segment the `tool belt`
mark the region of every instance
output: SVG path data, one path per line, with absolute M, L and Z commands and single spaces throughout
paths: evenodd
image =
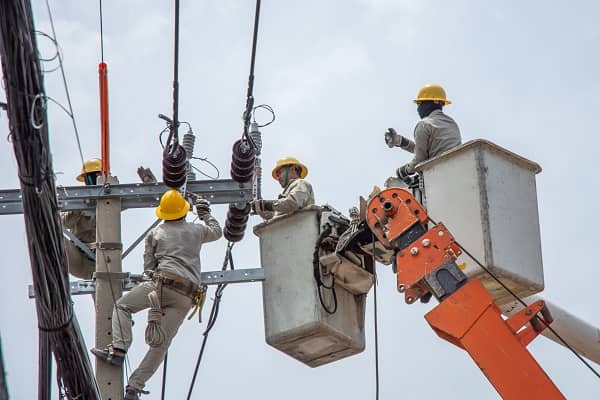
M 206 297 L 206 285 L 199 286 L 189 280 L 174 274 L 173 274 L 162 271 L 157 273 L 153 274 L 152 278 L 160 284 L 165 286 L 178 293 L 190 298 L 194 307 L 188 319 L 191 319 L 196 312 L 199 312 L 199 320 L 201 323 L 201 313 Z

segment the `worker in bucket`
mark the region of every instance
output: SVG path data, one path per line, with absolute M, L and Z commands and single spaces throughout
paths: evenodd
M 81 249 L 71 240 L 65 239 L 65 248 L 68 261 L 69 272 L 76 277 L 82 279 L 92 279 L 95 268 L 95 259 L 91 258 L 89 253 L 93 253 L 89 245 L 96 243 L 96 215 L 95 210 L 76 210 L 61 212 L 61 219 L 63 226 L 69 230 L 81 242 L 79 246 L 87 246 L 91 251 L 87 254 Z M 97 180 L 101 173 L 101 159 L 97 158 L 93 158 L 84 162 L 80 174 L 76 177 L 77 181 L 86 183 L 84 185 L 97 185 Z
M 444 88 L 437 84 L 429 84 L 422 87 L 419 91 L 417 97 L 414 101 L 417 105 L 417 110 L 421 119 L 414 128 L 414 141 L 397 133 L 394 128 L 389 128 L 385 133 L 385 141 L 389 148 L 398 147 L 414 154 L 414 158 L 409 162 L 396 169 L 396 178 L 405 181 L 410 180 L 410 176 L 415 174 L 415 165 L 437 156 L 461 144 L 461 135 L 457 123 L 449 116 L 443 112 L 443 107 L 451 103 L 447 98 Z M 385 185 L 388 186 L 389 180 Z
M 277 200 L 264 200 L 260 199 L 253 202 L 253 208 L 258 215 L 267 220 L 271 218 L 299 210 L 315 204 L 313 189 L 310 183 L 304 179 L 308 173 L 308 168 L 294 157 L 286 157 L 277 161 L 272 173 L 273 178 L 279 182 L 283 189 Z
M 124 400 L 138 400 L 140 394 L 148 394 L 142 389 L 163 361 L 169 345 L 192 306 L 201 307 L 206 291 L 201 285 L 200 253 L 203 243 L 215 241 L 221 237 L 222 231 L 218 221 L 210 214 L 210 201 L 200 198 L 195 199 L 198 218 L 204 223 L 192 223 L 185 221 L 190 205 L 177 190 L 171 189 L 164 193 L 156 210 L 156 216 L 165 221 L 149 232 L 145 239 L 144 266 L 145 273 L 152 278 L 143 282 L 118 300 L 113 310 L 112 319 L 112 343 L 103 349 L 94 348 L 90 351 L 100 359 L 115 365 L 122 365 L 132 341 L 132 314 L 149 308 L 146 342 L 150 347 L 139 366 L 131 373 L 126 388 Z

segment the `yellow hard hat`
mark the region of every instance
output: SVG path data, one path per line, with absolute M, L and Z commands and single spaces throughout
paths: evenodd
M 88 173 L 97 172 L 101 172 L 102 166 L 101 167 L 102 162 L 100 158 L 91 158 L 93 159 L 86 160 L 83 165 L 81 171 L 81 172 L 76 178 L 77 181 L 84 182 L 85 180 L 84 176 Z
M 277 172 L 281 167 L 288 166 L 298 166 L 301 170 L 300 175 L 300 179 L 306 177 L 308 173 L 308 170 L 306 166 L 293 157 L 285 157 L 278 160 L 273 170 L 272 171 L 272 175 L 275 180 L 277 180 Z
M 417 97 L 414 101 L 415 103 L 419 103 L 423 101 L 435 101 L 442 102 L 445 106 L 452 103 L 446 97 L 446 93 L 443 87 L 437 84 L 427 84 L 420 89 L 418 93 Z
M 176 220 L 185 216 L 190 208 L 189 202 L 184 199 L 178 190 L 170 189 L 162 195 L 159 206 L 155 210 L 156 216 L 163 220 Z

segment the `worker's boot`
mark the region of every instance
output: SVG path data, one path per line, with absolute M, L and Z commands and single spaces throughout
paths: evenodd
M 118 349 L 113 348 L 113 346 L 109 344 L 106 348 L 102 349 L 93 348 L 91 351 L 96 357 L 113 365 L 122 366 L 126 355 L 125 351 Z

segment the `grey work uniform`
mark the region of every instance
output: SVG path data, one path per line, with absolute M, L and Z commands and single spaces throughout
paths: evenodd
M 204 224 L 189 223 L 183 220 L 173 221 L 166 221 L 155 228 L 146 236 L 144 256 L 144 269 L 175 274 L 200 286 L 200 251 L 203 243 L 214 241 L 222 237 L 222 230 L 217 220 L 211 216 L 207 216 Z M 192 300 L 162 284 L 158 294 L 161 299 L 162 316 L 161 327 L 165 334 L 165 342 L 158 347 L 150 347 L 138 368 L 131 374 L 128 385 L 142 391 L 146 382 L 154 373 L 160 365 L 172 340 L 192 305 Z M 112 321 L 113 347 L 127 351 L 131 344 L 131 314 L 150 307 L 148 294 L 159 289 L 157 282 L 144 282 L 119 299 L 113 311 Z
M 435 157 L 461 144 L 461 136 L 459 128 L 456 122 L 449 116 L 443 113 L 442 110 L 435 110 L 426 117 L 420 120 L 416 125 L 414 131 L 414 143 L 411 139 L 406 146 L 398 146 L 414 154 L 413 160 L 406 164 L 408 173 L 415 173 L 415 165 Z
M 81 210 L 83 211 L 68 211 L 60 213 L 63 226 L 68 229 L 81 241 L 87 244 L 91 244 L 96 242 L 96 218 L 95 211 Z M 76 277 L 82 279 L 92 279 L 95 268 L 95 261 L 89 258 L 79 249 L 75 245 L 71 240 L 65 239 L 65 248 L 68 261 L 69 272 Z
M 273 203 L 273 212 L 269 211 L 262 211 L 261 215 L 264 219 L 268 219 L 302 209 L 315 204 L 314 193 L 311 185 L 308 181 L 298 178 L 290 182 L 279 197 L 280 198 Z

